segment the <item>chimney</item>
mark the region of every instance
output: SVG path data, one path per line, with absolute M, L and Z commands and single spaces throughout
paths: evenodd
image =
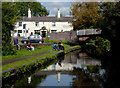
M 29 7 L 28 12 L 28 18 L 31 18 L 31 12 Z
M 60 18 L 60 10 L 58 8 L 58 12 L 57 17 Z

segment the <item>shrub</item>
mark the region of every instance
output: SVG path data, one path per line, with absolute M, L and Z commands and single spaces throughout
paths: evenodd
M 96 37 L 95 39 L 91 40 L 87 43 L 86 44 L 86 52 L 93 55 L 98 56 L 103 55 L 107 52 L 110 51 L 111 46 L 110 45 L 110 41 L 101 37 Z
M 16 50 L 13 50 L 13 46 L 8 46 L 4 47 L 4 48 L 2 52 L 3 57 L 4 56 L 9 55 L 15 55 L 16 54 Z

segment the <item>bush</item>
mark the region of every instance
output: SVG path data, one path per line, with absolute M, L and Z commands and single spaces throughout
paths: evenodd
M 68 41 L 63 41 L 62 43 L 66 44 L 67 45 L 72 45 L 72 43 Z
M 11 46 L 7 46 L 5 47 L 4 48 L 2 52 L 3 57 L 4 56 L 9 55 L 15 55 L 17 51 L 12 49 L 14 48 Z
M 89 54 L 91 54 L 95 56 L 99 56 L 103 55 L 107 52 L 110 51 L 111 46 L 110 45 L 110 41 L 101 37 L 97 37 L 93 40 L 91 40 L 87 43 L 86 44 L 86 52 Z

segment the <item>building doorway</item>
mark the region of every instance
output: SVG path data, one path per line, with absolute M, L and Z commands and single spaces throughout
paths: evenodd
M 46 31 L 42 31 L 42 37 L 46 37 Z

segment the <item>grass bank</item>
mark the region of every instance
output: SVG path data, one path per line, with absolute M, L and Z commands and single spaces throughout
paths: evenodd
M 37 54 L 51 50 L 52 50 L 53 45 L 49 45 L 51 46 L 45 46 L 37 48 L 36 47 L 34 51 L 29 51 L 25 49 L 19 50 L 15 50 L 17 51 L 15 55 L 12 55 L 2 56 L 2 62 L 13 59 L 21 57 L 25 57 L 31 55 Z M 69 45 L 63 44 L 65 48 L 70 47 Z
M 35 66 L 36 68 L 40 65 L 39 64 L 43 65 L 46 64 L 44 63 L 49 64 L 48 62 L 52 60 L 57 58 L 58 54 L 60 56 L 66 53 L 66 54 L 70 52 L 71 51 L 78 49 L 80 49 L 80 46 L 70 46 L 66 48 L 65 47 L 65 52 L 61 51 L 52 51 L 47 53 L 40 56 L 38 56 L 34 57 L 19 61 L 9 64 L 5 65 L 2 66 L 2 69 L 4 73 L 3 72 L 3 77 L 8 77 L 15 72 L 16 73 L 22 72 L 23 73 L 29 70 L 34 68 Z M 14 71 L 13 70 L 13 69 L 18 69 Z
M 12 55 L 2 56 L 2 61 L 10 60 L 13 59 L 21 57 L 23 57 L 36 54 L 47 51 L 52 49 L 52 45 L 48 46 L 45 46 L 37 48 L 36 47 L 34 51 L 29 51 L 25 49 L 21 50 L 15 50 L 17 51 L 15 55 Z
M 22 60 L 18 61 L 8 64 L 2 66 L 2 70 L 6 70 L 10 68 L 11 68 L 22 65 L 22 64 L 36 60 L 40 58 L 48 56 L 57 52 L 60 52 L 58 51 L 53 51 L 46 53 L 39 56 L 36 56 Z M 39 53 L 44 51 L 41 50 L 47 50 L 49 48 L 50 49 L 53 47 L 51 46 L 48 47 L 48 46 L 44 48 L 39 50 L 34 51 L 30 51 L 24 52 L 19 51 L 20 54 L 25 53 L 27 55 L 29 54 L 27 54 L 29 52 L 29 53 L 34 54 L 32 53 L 37 53 L 39 51 Z M 71 46 L 65 45 L 66 49 L 65 47 L 65 53 L 69 53 L 71 51 L 75 49 L 73 48 L 77 48 L 80 46 Z M 20 56 L 21 57 L 20 55 L 16 56 L 16 57 Z M 24 51 L 25 51 L 27 50 L 23 50 Z M 11 57 L 12 57 L 12 56 L 11 55 Z M 14 56 L 13 55 L 13 57 L 14 57 Z

